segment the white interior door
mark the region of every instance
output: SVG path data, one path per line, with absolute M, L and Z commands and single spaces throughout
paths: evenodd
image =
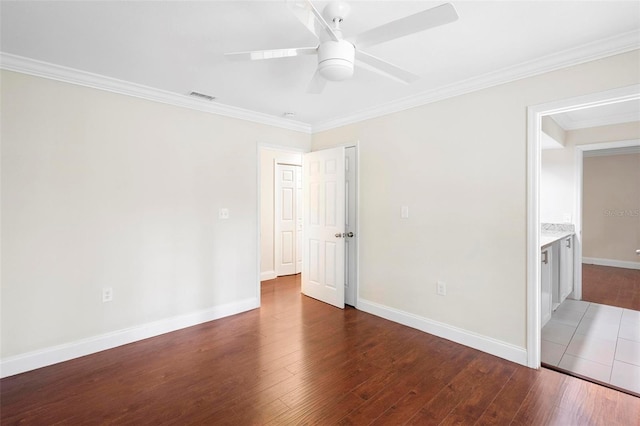
M 345 240 L 343 236 L 345 232 L 345 147 L 339 147 L 305 154 L 303 163 L 304 183 L 304 202 L 303 206 L 304 224 L 304 258 L 302 276 L 302 292 L 306 295 L 344 309 L 345 259 Z
M 275 171 L 275 181 L 276 179 L 275 192 L 274 208 L 275 216 L 275 231 L 274 252 L 275 270 L 277 276 L 289 275 L 298 273 L 298 258 L 297 254 L 298 242 L 297 234 L 298 222 L 297 214 L 299 209 L 297 201 L 298 195 L 298 184 L 301 166 L 282 164 L 276 164 Z

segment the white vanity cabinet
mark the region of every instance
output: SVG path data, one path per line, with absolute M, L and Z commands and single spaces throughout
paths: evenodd
M 559 267 L 559 283 L 558 287 L 559 291 L 559 303 L 561 303 L 565 300 L 567 296 L 573 292 L 574 276 L 574 237 L 571 235 L 562 239 L 558 242 L 560 246 L 559 249 L 560 258 Z
M 553 311 L 573 292 L 574 270 L 574 238 L 572 233 L 543 235 L 541 253 L 541 321 L 543 327 L 550 319 Z
M 551 245 L 543 247 L 541 251 L 541 322 L 543 327 L 551 319 L 552 311 L 552 304 L 553 300 L 552 293 L 553 286 L 552 283 L 553 279 L 552 274 L 553 254 Z

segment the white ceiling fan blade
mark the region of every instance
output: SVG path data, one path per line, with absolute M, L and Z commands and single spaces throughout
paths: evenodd
M 356 49 L 356 60 L 358 61 L 358 65 L 370 70 L 378 73 L 395 80 L 407 84 L 415 81 L 419 79 L 419 76 L 396 66 L 374 56 Z
M 317 70 L 314 75 L 307 88 L 307 93 L 314 94 L 319 94 L 323 91 L 327 81 L 320 74 Z
M 287 0 L 287 4 L 299 20 L 319 39 L 324 39 L 321 37 L 323 30 L 327 33 L 333 41 L 339 41 L 339 38 L 333 30 L 318 11 L 313 5 L 310 0 Z
M 295 48 L 279 49 L 256 51 L 226 53 L 225 56 L 232 60 L 239 60 L 243 61 L 248 60 L 256 60 L 273 59 L 306 55 L 317 54 L 317 47 L 304 47 L 302 48 Z
M 357 48 L 361 48 L 377 44 L 398 38 L 452 22 L 458 19 L 458 15 L 453 5 L 449 3 L 426 10 L 410 16 L 393 21 L 367 31 L 349 39 Z

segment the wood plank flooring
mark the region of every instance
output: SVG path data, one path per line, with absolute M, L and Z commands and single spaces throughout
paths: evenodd
M 583 264 L 582 269 L 583 300 L 596 303 L 640 311 L 640 270 L 629 269 L 587 264 Z
M 0 380 L 1 424 L 62 425 L 112 424 L 285 425 L 293 424 L 348 425 L 453 424 L 476 425 L 640 425 L 640 399 L 546 369 L 533 370 L 454 343 L 347 307 L 344 311 L 300 295 L 299 277 L 293 276 L 265 282 L 262 286 L 262 308 L 12 377 Z

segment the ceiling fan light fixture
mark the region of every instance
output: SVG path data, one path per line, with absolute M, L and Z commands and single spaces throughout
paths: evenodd
M 316 47 L 303 47 L 242 52 L 225 53 L 229 59 L 258 60 L 284 58 L 302 55 L 317 55 L 318 61 L 317 68 L 307 88 L 307 93 L 314 94 L 321 93 L 327 82 L 346 80 L 353 78 L 356 55 L 356 44 L 358 48 L 357 55 L 358 65 L 362 65 L 379 74 L 397 81 L 408 84 L 419 79 L 419 76 L 374 56 L 363 52 L 362 48 L 386 42 L 446 24 L 457 20 L 458 16 L 454 6 L 449 2 L 378 26 L 344 39 L 341 28 L 343 20 L 349 15 L 350 7 L 345 1 L 335 1 L 327 3 L 322 14 L 316 9 L 311 0 L 287 0 L 287 4 L 298 19 L 315 37 L 320 44 Z
M 338 59 L 332 59 L 323 62 L 319 66 L 319 71 L 322 76 L 326 79 L 332 81 L 339 81 L 348 79 L 352 77 L 354 72 L 354 67 L 352 63 Z
M 327 41 L 321 44 L 318 49 L 318 72 L 326 79 L 332 81 L 338 81 L 348 79 L 352 77 L 354 72 L 355 46 L 344 39 L 339 41 Z

